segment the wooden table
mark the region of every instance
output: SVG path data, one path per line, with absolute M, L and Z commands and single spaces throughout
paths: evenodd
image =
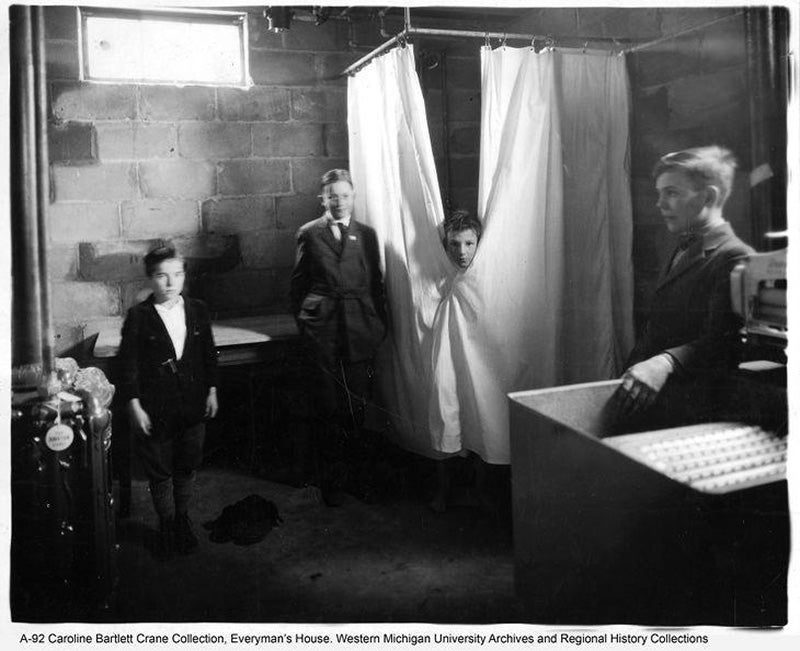
M 269 315 L 212 321 L 212 331 L 221 366 L 228 366 L 254 363 L 262 360 L 264 344 L 277 341 L 285 341 L 298 337 L 298 330 L 293 316 L 286 314 Z M 109 328 L 99 332 L 93 348 L 93 357 L 98 358 L 114 358 L 118 353 L 121 341 L 121 330 L 117 328 Z

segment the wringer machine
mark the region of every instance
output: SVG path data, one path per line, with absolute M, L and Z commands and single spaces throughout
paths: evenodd
M 116 582 L 116 545 L 110 473 L 111 419 L 109 408 L 114 389 L 98 368 L 80 368 L 73 359 L 54 359 L 47 260 L 47 211 L 49 203 L 49 160 L 47 142 L 48 99 L 45 67 L 43 7 L 14 5 L 10 8 L 11 84 L 10 103 L 12 302 L 12 376 L 10 453 L 12 512 L 11 531 L 10 598 L 12 620 L 34 622 L 89 621 L 103 618 L 109 611 Z

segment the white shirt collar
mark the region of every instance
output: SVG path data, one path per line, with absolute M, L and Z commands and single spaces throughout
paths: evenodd
M 184 308 L 184 299 L 182 295 L 178 295 L 177 299 L 173 305 L 168 307 L 165 304 L 153 303 L 157 310 L 164 313 L 171 312 L 177 308 Z
M 334 219 L 330 212 L 326 212 L 326 217 L 330 225 L 337 224 L 343 224 L 344 226 L 349 228 L 352 216 L 351 215 L 346 218 L 339 220 Z
M 175 359 L 180 360 L 183 354 L 187 333 L 186 317 L 185 313 L 183 297 L 179 295 L 178 300 L 170 307 L 160 304 L 155 304 L 157 313 L 163 323 L 172 342 L 175 353 Z

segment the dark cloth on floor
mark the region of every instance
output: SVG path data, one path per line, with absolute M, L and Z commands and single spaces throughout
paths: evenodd
M 257 543 L 264 539 L 274 526 L 279 526 L 283 521 L 275 504 L 258 495 L 251 495 L 231 505 L 224 507 L 222 513 L 215 520 L 204 523 L 203 527 L 210 532 L 209 537 L 212 542 L 223 543 L 231 541 L 238 545 L 247 545 Z

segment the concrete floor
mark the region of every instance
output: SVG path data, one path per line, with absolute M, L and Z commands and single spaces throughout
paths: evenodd
M 523 613 L 514 595 L 511 526 L 504 507 L 490 513 L 470 504 L 466 497 L 442 514 L 434 513 L 421 498 L 392 495 L 378 504 L 366 504 L 348 495 L 340 508 L 325 507 L 315 487 L 295 488 L 229 469 L 207 468 L 198 474 L 198 502 L 193 517 L 201 543 L 195 554 L 158 562 L 152 554 L 156 525 L 144 480 L 134 480 L 131 516 L 117 524 L 119 581 L 112 607 L 102 619 L 117 622 L 357 622 L 489 623 L 524 621 Z M 260 542 L 249 546 L 211 542 L 201 523 L 217 518 L 223 507 L 255 493 L 275 503 L 284 522 Z
M 76 595 L 77 581 L 61 586 L 15 581 L 21 591 L 14 601 L 14 622 L 201 622 L 372 623 L 376 622 L 493 623 L 525 621 L 524 613 L 514 594 L 509 485 L 507 467 L 494 473 L 496 509 L 480 508 L 469 494 L 471 463 L 462 459 L 452 460 L 453 503 L 445 513 L 436 513 L 427 505 L 435 480 L 435 463 L 404 452 L 385 442 L 371 444 L 366 456 L 377 461 L 360 465 L 371 469 L 371 482 L 383 483 L 379 500 L 362 501 L 349 494 L 340 507 L 326 507 L 316 487 L 281 483 L 278 470 L 291 459 L 290 437 L 249 436 L 247 424 L 230 419 L 213 424 L 207 436 L 204 466 L 198 474 L 197 499 L 191 514 L 201 544 L 195 553 L 161 562 L 155 558 L 156 522 L 145 479 L 134 471 L 130 516 L 116 519 L 118 585 L 103 609 Z M 201 524 L 216 519 L 224 508 L 254 493 L 276 503 L 284 524 L 273 529 L 261 542 L 247 546 L 212 542 Z M 293 422 L 267 421 L 269 414 L 255 413 L 254 422 L 271 422 L 272 431 L 292 432 Z M 230 409 L 234 416 L 245 411 Z
M 201 543 L 197 553 L 165 563 L 156 561 L 151 552 L 155 520 L 144 481 L 134 481 L 131 517 L 118 523 L 120 581 L 112 617 L 114 621 L 194 621 L 318 623 L 363 622 L 500 623 L 526 620 L 514 594 L 512 534 L 508 468 L 497 467 L 487 477 L 497 507 L 493 510 L 480 509 L 470 493 L 472 463 L 463 458 L 449 461 L 453 483 L 451 506 L 444 514 L 435 513 L 427 506 L 435 476 L 435 463 L 399 449 L 377 434 L 350 449 L 353 467 L 371 470 L 366 483 L 380 487 L 380 500 L 370 504 L 347 494 L 344 504 L 333 509 L 324 505 L 317 488 L 272 481 L 293 458 L 289 441 L 297 435 L 293 418 L 276 419 L 265 402 L 255 422 L 271 422 L 271 431 L 286 434 L 248 438 L 246 423 L 219 422 L 206 439 L 206 467 L 198 475 L 198 498 L 193 518 Z M 241 547 L 211 542 L 201 523 L 217 518 L 223 508 L 253 493 L 275 502 L 284 522 L 259 543 Z

